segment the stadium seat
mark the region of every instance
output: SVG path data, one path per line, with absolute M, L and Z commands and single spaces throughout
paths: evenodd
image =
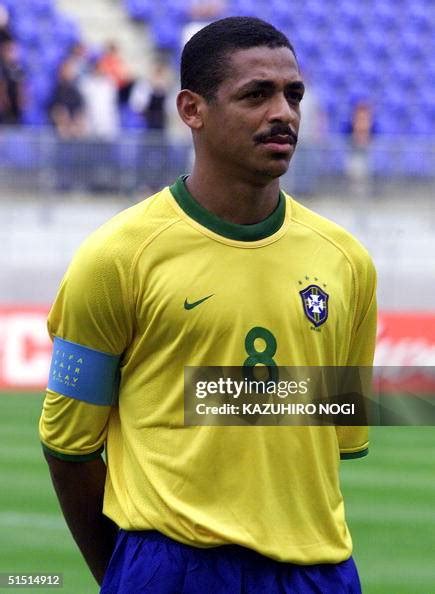
M 11 28 L 14 35 L 19 41 L 21 44 L 29 46 L 38 45 L 40 36 L 38 30 L 35 26 L 33 19 L 27 15 L 26 16 L 22 16 L 17 18 L 12 21 Z
M 36 126 L 48 125 L 49 121 L 46 111 L 37 105 L 31 105 L 33 106 L 28 106 L 23 115 L 22 120 L 23 125 Z
M 178 51 L 181 42 L 180 35 L 180 26 L 175 27 L 172 22 L 167 20 L 164 16 L 157 18 L 153 17 L 152 24 L 152 35 L 155 47 L 159 50 L 171 51 L 174 52 Z
M 414 104 L 412 107 L 412 111 L 413 113 L 409 127 L 409 132 L 421 136 L 425 136 L 430 134 L 430 130 L 433 129 L 433 122 L 430 114 L 425 112 L 424 105 L 418 104 Z
M 54 2 L 51 0 L 33 0 L 31 4 L 31 9 L 37 16 L 42 17 L 49 17 L 53 15 L 54 11 Z
M 294 44 L 299 60 L 315 86 L 322 89 L 322 100 L 327 106 L 331 130 L 339 130 L 353 100 L 362 96 L 369 96 L 375 103 L 382 102 L 388 106 L 388 113 L 380 106 L 380 128 L 387 133 L 402 133 L 408 125 L 414 134 L 425 136 L 431 131 L 435 134 L 433 109 L 434 95 L 430 81 L 435 78 L 434 63 L 432 57 L 435 53 L 435 35 L 433 14 L 426 0 L 399 1 L 377 0 L 369 4 L 344 0 L 301 0 L 290 3 L 286 0 L 228 0 L 228 14 L 256 15 L 265 18 L 287 33 Z M 24 121 L 40 122 L 53 73 L 71 45 L 80 38 L 80 32 L 75 22 L 58 10 L 55 0 L 0 0 L 10 11 L 12 28 L 20 44 L 23 64 L 29 80 L 30 95 Z M 157 48 L 170 52 L 176 64 L 181 45 L 180 32 L 189 19 L 190 0 L 123 0 L 124 7 L 132 18 L 148 22 Z M 122 124 L 133 129 L 139 123 L 135 116 L 125 111 L 122 115 Z M 416 93 L 418 97 L 412 100 L 413 105 L 419 104 L 417 117 L 409 112 L 407 93 Z M 345 107 L 336 108 L 338 102 Z
M 124 0 L 124 4 L 127 11 L 131 18 L 136 20 L 149 21 L 151 17 L 152 11 L 152 0 Z
M 26 170 L 34 168 L 38 163 L 38 151 L 35 143 L 29 142 L 23 142 L 23 135 L 18 128 L 17 130 L 2 131 L 2 144 L 4 148 L 2 152 L 2 165 L 6 164 L 11 167 Z
M 290 3 L 286 0 L 275 0 L 271 3 L 266 5 L 270 6 L 270 10 L 273 14 L 275 19 L 277 19 L 276 26 L 290 30 L 291 27 L 295 25 L 297 17 L 295 13 L 294 9 Z
M 144 118 L 139 114 L 133 111 L 127 106 L 122 106 L 120 110 L 121 125 L 123 129 L 142 129 L 145 127 Z
M 59 44 L 61 45 L 65 52 L 65 48 L 67 48 L 80 40 L 80 31 L 77 23 L 73 19 L 60 15 L 58 15 L 56 19 L 54 31 L 54 36 Z
M 239 15 L 244 16 L 260 16 L 263 12 L 260 5 L 253 0 L 234 0 L 232 7 L 232 12 Z

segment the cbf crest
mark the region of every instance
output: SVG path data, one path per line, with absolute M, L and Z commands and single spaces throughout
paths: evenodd
M 303 290 L 299 292 L 301 296 L 305 315 L 313 323 L 316 328 L 323 324 L 328 319 L 328 305 L 329 295 L 317 285 L 311 284 Z

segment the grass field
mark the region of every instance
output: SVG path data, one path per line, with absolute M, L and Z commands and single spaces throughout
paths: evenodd
M 373 428 L 371 452 L 368 458 L 342 462 L 342 482 L 347 505 L 347 514 L 355 545 L 354 553 L 362 578 L 364 594 L 435 594 L 435 427 L 402 428 Z M 49 481 L 48 471 L 42 457 L 37 434 L 37 422 L 43 396 L 35 394 L 0 394 L 0 572 L 42 573 L 64 573 L 64 585 L 62 589 L 40 589 L 18 588 L 21 593 L 48 592 L 61 592 L 65 594 L 96 594 L 98 590 L 78 552 L 65 526 Z M 0 591 L 10 592 L 14 590 L 0 588 Z

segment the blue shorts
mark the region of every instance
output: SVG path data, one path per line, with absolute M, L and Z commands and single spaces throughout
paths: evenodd
M 352 558 L 339 564 L 297 565 L 275 561 L 249 549 L 234 545 L 226 545 L 204 549 L 181 544 L 155 531 L 136 532 L 120 530 L 112 557 L 105 575 L 100 594 L 361 594 L 361 588 L 356 568 Z

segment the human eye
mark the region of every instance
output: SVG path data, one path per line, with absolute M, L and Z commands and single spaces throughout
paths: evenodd
M 244 96 L 244 98 L 249 100 L 253 100 L 254 101 L 264 99 L 266 96 L 266 91 L 262 89 L 257 89 L 247 92 Z
M 286 97 L 288 101 L 295 104 L 299 104 L 302 100 L 303 96 L 303 94 L 298 91 L 290 91 L 286 93 Z
M 285 94 L 288 101 L 295 104 L 299 104 L 302 100 L 303 96 L 303 90 L 296 88 L 291 88 L 287 90 Z

